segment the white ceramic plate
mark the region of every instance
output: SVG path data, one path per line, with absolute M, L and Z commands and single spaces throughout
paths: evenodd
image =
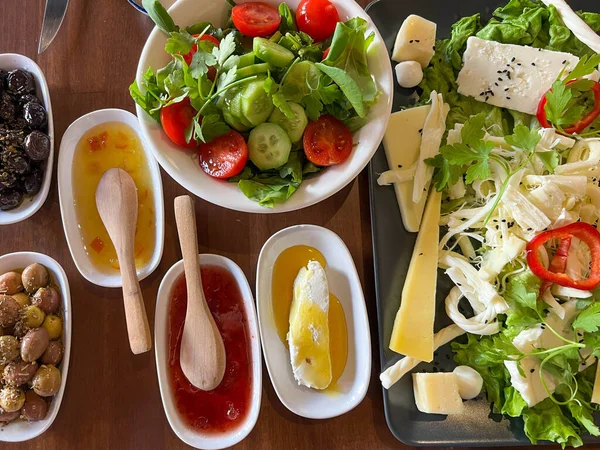
M 243 272 L 235 262 L 223 256 L 211 254 L 200 254 L 200 264 L 219 266 L 228 270 L 234 277 L 240 290 L 244 303 L 250 340 L 252 367 L 252 380 L 251 405 L 245 419 L 235 428 L 225 433 L 207 434 L 191 428 L 181 419 L 174 403 L 172 390 L 167 371 L 168 357 L 168 328 L 169 306 L 174 283 L 184 272 L 183 259 L 174 264 L 164 276 L 158 291 L 155 316 L 155 351 L 159 386 L 164 409 L 169 423 L 176 434 L 181 440 L 192 447 L 210 450 L 215 449 L 220 449 L 232 446 L 244 439 L 253 429 L 257 421 L 260 409 L 262 389 L 262 366 L 258 324 L 252 292 Z
M 7 53 L 9 54 L 0 54 L 0 68 L 8 71 L 20 68 L 24 69 L 32 73 L 35 79 L 36 87 L 36 95 L 42 100 L 47 112 L 47 133 L 50 139 L 50 152 L 46 163 L 46 167 L 41 188 L 37 195 L 30 198 L 25 198 L 20 206 L 12 210 L 6 211 L 0 211 L 0 225 L 4 225 L 13 224 L 24 220 L 30 217 L 38 211 L 44 203 L 48 194 L 52 177 L 54 153 L 54 138 L 53 117 L 49 90 L 44 75 L 39 67 L 34 61 L 23 55 Z
M 369 67 L 378 84 L 379 96 L 378 102 L 369 113 L 369 123 L 353 135 L 355 144 L 352 155 L 345 163 L 330 167 L 317 176 L 303 182 L 290 199 L 272 209 L 262 207 L 245 197 L 236 184 L 212 178 L 203 172 L 190 152 L 184 151 L 171 142 L 162 130 L 161 126 L 136 105 L 137 113 L 143 133 L 159 163 L 174 180 L 194 194 L 212 203 L 234 210 L 256 213 L 275 213 L 295 210 L 315 204 L 335 194 L 352 181 L 368 163 L 382 140 L 391 110 L 393 91 L 393 79 L 391 65 L 385 45 L 379 33 L 369 17 L 359 5 L 352 0 L 333 0 L 342 21 L 359 15 L 369 22 L 369 31 L 375 31 L 375 38 L 368 56 Z M 179 0 L 168 10 L 177 25 L 186 26 L 201 21 L 208 21 L 216 25 L 222 25 L 226 22 L 228 6 L 225 0 L 204 1 L 190 0 Z M 164 50 L 167 36 L 155 27 L 145 44 L 138 64 L 137 79 L 139 83 L 149 66 L 156 70 L 166 65 L 170 57 Z M 299 0 L 287 0 L 287 4 L 293 11 L 298 6 Z M 277 6 L 281 0 L 266 0 L 266 2 Z
M 0 441 L 9 442 L 18 442 L 32 439 L 43 433 L 51 426 L 57 415 L 62 401 L 68 374 L 71 342 L 72 318 L 70 292 L 68 280 L 65 272 L 58 262 L 46 255 L 33 252 L 19 252 L 4 255 L 0 257 L 0 274 L 17 269 L 23 269 L 30 264 L 39 263 L 48 269 L 51 281 L 58 286 L 62 302 L 61 311 L 63 322 L 63 332 L 62 341 L 64 345 L 64 352 L 63 359 L 59 367 L 61 374 L 61 385 L 59 391 L 52 399 L 45 419 L 35 422 L 28 422 L 20 419 L 0 427 Z
M 59 196 L 63 226 L 70 251 L 75 264 L 82 276 L 94 284 L 105 287 L 121 287 L 122 281 L 119 273 L 107 274 L 94 267 L 84 249 L 79 231 L 73 200 L 72 171 L 73 156 L 76 146 L 83 134 L 96 125 L 108 122 L 121 122 L 127 124 L 135 131 L 144 147 L 152 181 L 156 219 L 156 235 L 155 249 L 151 259 L 148 264 L 137 272 L 139 280 L 144 279 L 154 271 L 162 258 L 164 239 L 164 208 L 162 184 L 159 166 L 150 152 L 141 132 L 136 117 L 129 112 L 118 109 L 106 109 L 95 111 L 82 116 L 71 124 L 63 136 L 60 147 L 58 166 L 58 174 Z
M 363 399 L 366 394 L 371 374 L 371 350 L 369 324 L 362 288 L 352 257 L 341 238 L 328 229 L 312 225 L 297 225 L 282 230 L 272 236 L 264 245 L 261 251 L 258 262 L 256 291 L 258 313 L 264 357 L 273 386 L 281 402 L 291 411 L 300 416 L 313 419 L 325 419 L 341 415 L 356 407 Z M 283 250 L 296 245 L 307 245 L 315 248 L 323 254 L 327 262 L 326 272 L 330 291 L 338 298 L 344 309 L 348 332 L 348 359 L 343 373 L 336 384 L 340 389 L 339 393 L 322 392 L 298 385 L 292 372 L 288 350 L 279 338 L 272 313 L 272 269 L 277 258 Z

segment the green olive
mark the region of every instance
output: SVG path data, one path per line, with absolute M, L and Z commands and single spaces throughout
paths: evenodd
M 46 329 L 48 332 L 50 340 L 56 340 L 60 338 L 62 334 L 63 327 L 62 323 L 62 319 L 55 315 L 51 314 L 47 315 L 42 324 L 42 327 Z
M 0 392 L 0 407 L 6 412 L 14 412 L 19 410 L 23 407 L 25 400 L 25 396 L 23 391 L 19 388 L 12 386 L 5 386 Z

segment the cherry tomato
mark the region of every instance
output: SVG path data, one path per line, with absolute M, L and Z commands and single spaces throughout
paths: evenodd
M 303 139 L 304 152 L 308 160 L 319 166 L 328 166 L 342 163 L 347 159 L 352 151 L 353 144 L 351 132 L 346 125 L 339 120 L 329 115 L 323 115 L 316 121 L 310 122 L 306 128 Z
M 160 112 L 160 116 L 163 129 L 167 135 L 176 145 L 187 148 L 195 148 L 198 146 L 193 138 L 189 143 L 186 142 L 185 135 L 185 131 L 191 123 L 193 118 L 196 114 L 196 110 L 191 105 L 188 97 L 181 101 L 162 108 Z
M 333 4 L 328 0 L 302 0 L 299 5 L 296 12 L 296 19 L 299 30 L 308 34 L 317 42 L 323 41 L 332 36 L 337 24 L 340 20 L 337 10 Z
M 236 131 L 233 130 L 228 133 L 214 139 L 209 143 L 204 143 L 200 145 L 199 152 L 199 162 L 202 169 L 209 175 L 216 178 L 229 178 L 239 174 L 244 168 L 248 158 L 248 147 L 242 135 Z
M 258 36 L 262 37 L 271 35 L 278 29 L 281 20 L 281 16 L 276 8 L 264 2 L 249 2 L 234 6 L 231 15 L 232 20 L 236 28 L 243 34 L 247 36 L 254 37 Z
M 322 59 L 323 60 L 324 60 L 328 57 L 331 47 L 329 47 L 323 52 Z

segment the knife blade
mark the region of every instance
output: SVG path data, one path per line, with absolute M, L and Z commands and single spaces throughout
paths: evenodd
M 40 54 L 47 49 L 54 39 L 62 23 L 68 7 L 69 0 L 46 0 L 44 16 L 38 49 L 38 54 Z

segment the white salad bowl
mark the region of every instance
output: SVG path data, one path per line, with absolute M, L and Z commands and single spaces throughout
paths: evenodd
M 42 100 L 47 113 L 47 133 L 50 139 L 50 152 L 47 160 L 42 183 L 40 190 L 35 196 L 24 198 L 23 202 L 17 208 L 7 211 L 0 211 L 0 225 L 4 225 L 13 224 L 24 220 L 30 217 L 38 211 L 44 203 L 48 195 L 52 177 L 54 154 L 54 137 L 53 118 L 49 88 L 43 73 L 39 66 L 31 59 L 23 55 L 7 53 L 8 54 L 0 54 L 0 69 L 8 71 L 20 68 L 29 71 L 34 76 L 36 87 L 36 95 Z
M 338 416 L 351 410 L 359 404 L 365 396 L 369 385 L 371 370 L 371 349 L 369 323 L 361 284 L 350 252 L 340 237 L 328 229 L 312 225 L 296 225 L 277 232 L 265 243 L 259 255 L 256 286 L 257 304 L 264 358 L 274 388 L 281 402 L 292 412 L 300 416 L 312 419 L 324 419 Z M 298 245 L 304 245 L 314 247 L 322 253 L 326 260 L 327 264 L 325 269 L 330 291 L 339 299 L 344 311 L 348 333 L 348 354 L 346 366 L 337 383 L 338 390 L 334 393 L 312 389 L 299 385 L 292 372 L 289 351 L 279 337 L 272 311 L 272 277 L 274 264 L 279 255 L 286 249 Z
M 50 275 L 50 281 L 58 286 L 61 298 L 61 311 L 63 322 L 63 331 L 62 340 L 64 347 L 63 359 L 59 366 L 61 374 L 61 387 L 50 403 L 46 417 L 42 421 L 30 422 L 21 419 L 7 424 L 0 424 L 0 441 L 7 442 L 19 442 L 35 438 L 45 432 L 53 423 L 58 413 L 64 393 L 68 374 L 70 354 L 72 326 L 72 317 L 70 291 L 67 276 L 60 264 L 49 256 L 34 252 L 18 252 L 0 256 L 0 274 L 17 269 L 23 269 L 30 264 L 38 263 L 46 267 Z
M 255 425 L 260 411 L 262 388 L 262 367 L 259 331 L 253 295 L 247 280 L 241 268 L 233 261 L 223 256 L 212 254 L 200 254 L 200 264 L 217 266 L 227 269 L 237 282 L 244 304 L 250 341 L 250 349 L 252 369 L 252 381 L 250 407 L 245 418 L 237 427 L 225 432 L 203 433 L 188 426 L 180 416 L 175 404 L 171 384 L 168 373 L 168 343 L 169 339 L 168 332 L 169 307 L 174 284 L 184 273 L 183 259 L 173 265 L 165 275 L 160 285 L 157 297 L 155 316 L 155 352 L 159 385 L 164 410 L 170 425 L 177 436 L 184 442 L 192 447 L 210 450 L 226 448 L 234 445 L 242 440 L 251 432 Z
M 60 206 L 63 226 L 71 255 L 77 268 L 83 277 L 92 283 L 105 287 L 121 287 L 122 283 L 120 275 L 117 270 L 114 274 L 107 274 L 97 269 L 90 260 L 85 251 L 80 234 L 74 206 L 72 178 L 72 166 L 75 149 L 81 137 L 90 129 L 100 124 L 108 122 L 121 122 L 131 127 L 139 138 L 145 151 L 151 178 L 154 197 L 154 207 L 156 218 L 156 227 L 154 252 L 148 264 L 137 271 L 138 279 L 142 280 L 151 274 L 158 266 L 162 257 L 164 240 L 164 207 L 162 183 L 159 166 L 150 152 L 142 134 L 136 117 L 130 112 L 118 109 L 104 109 L 91 112 L 81 117 L 72 123 L 66 131 L 61 141 L 58 165 L 58 181 Z
M 163 131 L 160 124 L 154 120 L 136 104 L 136 109 L 142 132 L 159 163 L 174 180 L 192 193 L 214 204 L 234 210 L 256 213 L 273 213 L 297 210 L 317 203 L 335 194 L 351 182 L 368 163 L 378 147 L 384 135 L 391 110 L 393 93 L 393 78 L 391 65 L 384 41 L 370 18 L 354 0 L 332 0 L 338 11 L 342 21 L 358 16 L 368 21 L 368 32 L 375 31 L 375 37 L 368 54 L 369 68 L 377 83 L 379 94 L 377 103 L 370 110 L 367 124 L 354 134 L 354 147 L 351 155 L 346 162 L 328 168 L 318 175 L 304 181 L 299 188 L 289 199 L 273 208 L 266 208 L 245 197 L 236 184 L 213 178 L 203 172 L 193 154 L 173 144 Z M 227 19 L 228 3 L 224 0 L 205 1 L 189 0 L 179 0 L 168 10 L 177 25 L 186 26 L 202 21 L 208 21 L 217 26 L 225 25 Z M 168 37 L 155 26 L 143 49 L 137 68 L 137 83 L 141 82 L 143 73 L 150 67 L 156 70 L 166 65 L 170 59 L 164 48 Z M 294 11 L 298 5 L 299 0 L 287 0 L 287 5 Z M 281 0 L 266 0 L 266 2 L 277 6 Z

